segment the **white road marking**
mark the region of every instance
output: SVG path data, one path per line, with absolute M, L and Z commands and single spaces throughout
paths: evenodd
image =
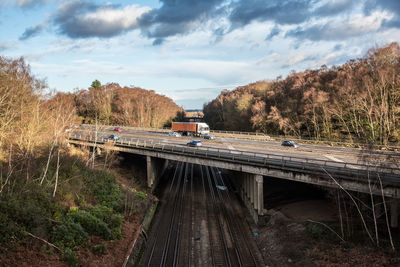
M 341 160 L 329 155 L 324 155 L 325 157 L 336 162 L 340 162 L 342 163 L 345 162 Z

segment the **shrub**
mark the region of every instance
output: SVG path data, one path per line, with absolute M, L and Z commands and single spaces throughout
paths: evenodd
M 144 192 L 139 191 L 135 191 L 135 194 L 137 198 L 141 200 L 145 200 L 147 196 L 148 195 Z
M 121 237 L 121 229 L 123 221 L 123 216 L 120 214 L 116 213 L 115 214 L 111 208 L 101 205 L 95 205 L 97 206 L 92 206 L 85 208 L 85 210 L 98 219 L 107 224 L 110 230 L 111 230 L 113 240 L 114 239 L 120 239 Z
M 52 242 L 63 249 L 64 248 L 76 249 L 82 244 L 89 240 L 89 238 L 87 234 L 80 224 L 75 222 L 71 220 L 66 220 L 61 224 L 55 227 L 55 228 L 51 234 Z
M 5 244 L 10 241 L 17 241 L 22 239 L 26 231 L 34 233 L 39 231 L 42 234 L 46 234 L 51 227 L 50 221 L 47 219 L 52 217 L 53 212 L 57 209 L 57 205 L 51 202 L 50 196 L 46 194 L 45 189 L 32 185 L 31 191 L 18 194 L 8 195 L 4 194 L 0 200 L 0 244 Z
M 112 235 L 111 231 L 107 225 L 107 224 L 102 221 L 86 211 L 82 211 L 78 210 L 78 211 L 69 212 L 66 216 L 75 222 L 78 223 L 84 228 L 87 233 L 101 237 L 106 240 L 108 240 L 112 239 Z
M 104 243 L 101 243 L 101 244 L 94 246 L 91 248 L 92 253 L 96 255 L 102 255 L 104 254 L 107 247 L 108 246 Z
M 121 211 L 122 201 L 122 193 L 120 189 L 115 180 L 115 176 L 112 174 L 102 170 L 91 170 L 86 173 L 84 178 L 87 186 L 88 193 L 91 194 L 96 201 L 104 206 L 111 208 L 114 210 Z
M 310 223 L 306 223 L 306 228 L 311 235 L 313 239 L 320 240 L 330 240 L 335 241 L 335 242 L 339 240 L 338 236 L 325 226 L 309 222 Z M 328 225 L 332 230 L 337 232 L 338 226 L 336 225 L 330 224 Z
M 111 218 L 109 225 L 109 226 L 111 229 L 113 238 L 116 239 L 121 239 L 122 235 L 122 231 L 123 217 L 121 214 L 114 214 Z
M 38 226 L 46 224 L 46 218 L 50 217 L 50 213 L 51 205 L 45 201 L 40 201 L 34 198 L 28 198 L 24 196 L 13 196 L 4 201 L 0 201 L 0 209 L 4 214 L 8 214 L 8 218 L 17 224 L 22 226 L 28 230 L 32 229 Z M 39 194 L 41 192 L 36 192 Z
M 63 251 L 62 258 L 63 260 L 67 262 L 70 266 L 74 266 L 72 267 L 78 266 L 78 257 L 71 248 L 67 248 Z
M 89 206 L 84 209 L 97 218 L 105 222 L 108 222 L 109 218 L 111 217 L 113 213 L 113 209 L 106 206 L 101 205 L 98 205 L 94 206 Z
M 3 244 L 12 241 L 16 241 L 20 239 L 23 235 L 23 228 L 16 224 L 4 213 L 0 213 L 0 244 Z

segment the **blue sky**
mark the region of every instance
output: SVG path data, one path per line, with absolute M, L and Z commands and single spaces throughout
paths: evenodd
M 368 49 L 400 40 L 400 0 L 179 0 L 102 1 L 90 0 L 79 1 L 73 0 L 58 1 L 54 0 L 0 0 L 0 55 L 14 58 L 23 56 L 30 65 L 33 74 L 40 78 L 46 78 L 49 88 L 66 92 L 89 87 L 93 80 L 98 79 L 102 84 L 115 82 L 123 86 L 138 86 L 170 97 L 178 104 L 187 109 L 202 108 L 204 103 L 212 100 L 223 90 L 261 80 L 272 80 L 280 75 L 284 77 L 292 71 L 302 71 L 308 68 L 318 68 L 324 64 L 329 66 L 342 64 L 352 58 L 362 57 Z

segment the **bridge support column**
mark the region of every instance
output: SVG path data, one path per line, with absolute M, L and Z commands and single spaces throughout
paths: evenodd
M 244 199 L 245 195 L 245 188 L 244 190 L 245 184 L 244 179 L 242 179 L 242 177 L 238 175 L 235 175 L 237 182 L 238 186 L 239 184 L 240 193 L 241 199 Z
M 252 184 L 253 200 L 253 206 L 256 211 L 258 208 L 258 200 L 259 200 L 258 196 L 258 192 L 257 179 L 258 175 L 253 175 L 252 180 Z
M 256 224 L 263 225 L 266 223 L 266 219 L 264 215 L 264 207 L 263 184 L 263 175 L 258 175 L 251 173 L 247 173 L 243 172 L 236 175 L 242 182 L 241 192 L 242 200 L 248 209 L 252 218 L 253 218 Z
M 257 189 L 257 207 L 258 215 L 264 215 L 264 203 L 263 186 L 263 176 L 261 175 L 256 175 L 255 177 Z
M 164 172 L 168 165 L 168 160 L 164 159 L 157 158 L 153 158 L 149 156 L 146 156 L 147 174 L 147 186 L 153 190 L 156 185 L 158 182 L 158 178 L 162 176 Z
M 249 182 L 250 180 L 248 175 L 246 173 L 245 177 L 246 183 L 246 199 L 249 200 L 250 200 L 249 184 Z
M 250 176 L 249 179 L 249 187 L 250 199 L 250 203 L 253 204 L 254 204 L 255 198 L 255 192 L 254 187 L 255 181 L 252 175 L 247 175 Z
M 155 177 L 155 169 L 154 162 L 150 156 L 146 156 L 147 170 L 147 186 L 151 189 L 154 183 Z
M 398 228 L 398 217 L 399 203 L 399 199 L 393 199 L 392 198 L 390 207 L 391 223 L 391 227 L 394 228 Z
M 243 201 L 245 198 L 246 200 L 248 196 L 247 187 L 247 177 L 248 176 L 244 175 L 243 180 L 243 190 L 244 194 Z

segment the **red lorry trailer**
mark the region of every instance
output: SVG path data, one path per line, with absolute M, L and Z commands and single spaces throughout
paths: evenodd
M 182 134 L 183 135 L 190 135 L 199 136 L 203 134 L 209 134 L 210 132 L 209 127 L 206 123 L 196 122 L 172 122 L 172 131 L 178 132 Z

